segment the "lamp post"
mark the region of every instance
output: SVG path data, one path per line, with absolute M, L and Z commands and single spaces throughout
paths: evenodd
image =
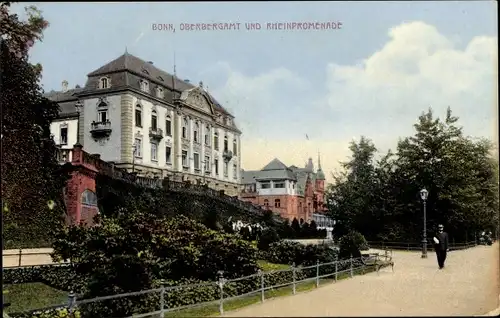
M 78 114 L 77 131 L 77 144 L 80 144 L 80 118 L 81 112 L 83 108 L 83 104 L 82 102 L 78 100 L 75 104 L 75 107 Z
M 428 196 L 428 192 L 425 188 L 420 191 L 420 196 L 423 202 L 423 232 L 422 249 L 422 253 L 421 258 L 427 258 L 427 238 L 426 209 L 426 203 Z

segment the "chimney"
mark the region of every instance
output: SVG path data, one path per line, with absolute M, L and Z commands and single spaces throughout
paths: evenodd
M 151 61 L 146 62 L 150 64 L 153 65 L 153 62 Z
M 188 79 L 184 79 L 184 82 L 189 83 L 191 81 Z
M 62 83 L 62 92 L 67 92 L 68 90 L 68 83 L 65 79 Z

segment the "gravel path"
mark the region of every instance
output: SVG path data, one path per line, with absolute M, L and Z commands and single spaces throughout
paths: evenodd
M 257 304 L 226 313 L 225 317 L 306 316 L 430 316 L 483 315 L 499 307 L 499 246 L 496 242 L 493 246 L 480 246 L 466 250 L 449 252 L 445 269 L 438 270 L 435 253 L 429 253 L 429 258 L 421 259 L 418 252 L 394 252 L 393 257 L 395 262 L 394 273 L 388 268 L 382 269 L 379 275 L 372 273 L 326 285 L 317 289 L 291 296 L 270 299 L 261 304 Z

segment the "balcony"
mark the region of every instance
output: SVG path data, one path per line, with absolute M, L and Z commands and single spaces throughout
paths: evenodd
M 98 138 L 109 137 L 112 131 L 111 127 L 111 123 L 109 120 L 105 122 L 95 122 L 95 121 L 91 123 L 91 127 L 90 132 L 94 138 Z
M 232 151 L 230 151 L 226 149 L 225 149 L 223 153 L 223 159 L 227 162 L 231 160 L 233 156 L 233 155 Z
M 150 127 L 149 132 L 149 134 L 150 138 L 154 139 L 158 141 L 160 141 L 163 137 L 163 132 L 161 128 L 156 128 Z

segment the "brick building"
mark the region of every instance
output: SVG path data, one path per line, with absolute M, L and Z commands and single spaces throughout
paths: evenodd
M 321 168 L 320 160 L 318 155 L 318 168 L 316 172 L 311 158 L 310 157 L 304 168 L 299 168 L 295 166 L 288 167 L 282 162 L 276 158 L 259 171 L 242 171 L 242 191 L 240 195 L 241 200 L 248 201 L 267 208 L 278 213 L 284 218 L 291 220 L 295 218 L 299 220 L 309 221 L 312 217 L 313 213 L 321 213 L 325 212 L 324 198 L 325 184 L 325 176 Z

